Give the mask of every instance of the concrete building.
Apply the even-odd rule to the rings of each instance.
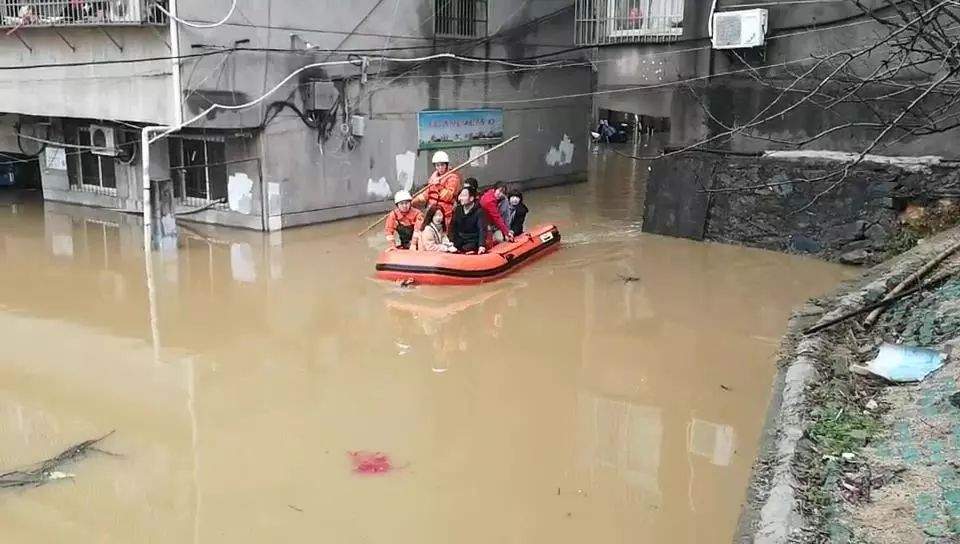
[[[190,220],[266,231],[386,210],[394,191],[423,183],[429,173],[430,142],[418,144],[418,111],[488,109],[489,122],[502,122],[502,129],[450,149],[454,162],[470,158],[501,139],[518,134],[520,139],[490,158],[472,164],[469,173],[485,183],[501,179],[534,186],[572,181],[584,177],[593,80],[591,65],[526,67],[448,59],[425,62],[404,62],[362,58],[384,55],[407,59],[447,52],[469,57],[524,59],[544,63],[555,59],[539,57],[574,46],[574,0],[517,3],[494,0],[380,0],[265,3],[254,0],[211,0],[202,2],[135,0],[26,0],[5,2],[0,23],[8,34],[0,45],[0,66],[8,67],[0,84],[0,150],[10,163],[41,177],[44,199],[133,211],[142,210],[140,131],[144,125],[181,126],[214,105],[235,106],[255,101],[296,72],[292,78],[253,107],[213,111],[150,146],[150,178],[156,180],[172,179],[179,212]],[[307,66],[336,61],[354,61],[336,66]]]
[[[709,114],[729,125],[746,122],[777,97],[776,84],[788,85],[792,78],[831,52],[848,51],[876,41],[878,36],[889,31],[851,2],[799,2],[787,0],[578,0],[576,18],[578,45],[596,46],[597,94],[595,106],[603,116],[620,119],[638,117],[642,127],[661,132],[667,145],[680,146],[696,142],[718,131]],[[837,116],[850,119],[875,119],[871,111],[848,104],[829,112],[815,106],[803,106],[756,129],[759,134],[795,142],[811,136],[836,123]],[[711,13],[721,14],[752,9],[765,9],[767,18],[766,36],[763,45],[736,49],[713,49],[710,36]],[[953,132],[922,138],[906,138],[882,151],[887,154],[956,156]],[[854,129],[834,132],[810,147],[824,150],[859,151],[876,135],[867,130]],[[738,134],[722,146],[731,150],[749,152],[790,146]],[[862,5],[875,8],[878,18],[898,16],[886,1],[865,0]],[[870,62],[879,63],[885,58],[882,49],[864,61],[865,73],[869,73]]]
[[[950,128],[958,114],[952,91],[923,100],[937,80],[955,89],[953,47],[941,57],[933,38],[909,34],[930,27],[956,32],[955,12],[942,13],[936,22],[904,24],[919,16],[893,2],[798,2],[791,0],[577,0],[576,24],[577,44],[594,49],[597,72],[596,109],[601,117],[661,133],[658,138],[644,139],[638,155],[656,158],[665,150],[670,157],[637,164],[650,171],[644,191],[644,232],[749,245],[761,248],[807,254],[855,265],[881,261],[898,238],[901,213],[912,207],[921,209],[955,193],[958,128]]]

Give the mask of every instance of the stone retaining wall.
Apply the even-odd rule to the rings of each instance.
[[[900,214],[910,205],[927,205],[945,197],[960,196],[960,170],[951,166],[891,160],[875,163],[863,163],[851,169],[845,181],[827,192],[834,181],[795,183],[799,179],[817,179],[843,168],[844,163],[829,155],[794,156],[790,158],[729,156],[712,153],[687,153],[653,162],[646,200],[644,230],[653,233],[739,244],[780,251],[813,255],[832,261],[853,264],[875,264],[887,257],[887,249],[900,229]]]

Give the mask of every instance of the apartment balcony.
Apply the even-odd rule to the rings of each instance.
[[[169,21],[158,5],[165,9],[168,4],[167,0],[99,0],[95,1],[79,0],[0,0],[0,28],[19,30],[34,27],[82,27],[164,25]]]

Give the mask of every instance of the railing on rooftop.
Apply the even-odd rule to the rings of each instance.
[[[0,27],[9,28],[88,26],[121,25],[163,25],[168,23],[167,17],[157,6],[167,7],[167,0],[99,0],[94,1],[82,0],[0,0]]]
[[[660,42],[675,41],[681,37],[683,32],[683,14],[684,0],[577,0],[575,19],[575,40],[577,45],[605,45],[627,43]]]

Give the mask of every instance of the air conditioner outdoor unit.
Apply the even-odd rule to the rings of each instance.
[[[758,47],[764,45],[768,19],[768,13],[766,9],[752,9],[746,10],[719,12],[715,13],[713,17],[712,42],[714,49],[730,49]]]
[[[110,156],[117,156],[115,128],[111,127],[99,125],[89,125],[91,146],[94,148],[90,151],[95,155]]]

